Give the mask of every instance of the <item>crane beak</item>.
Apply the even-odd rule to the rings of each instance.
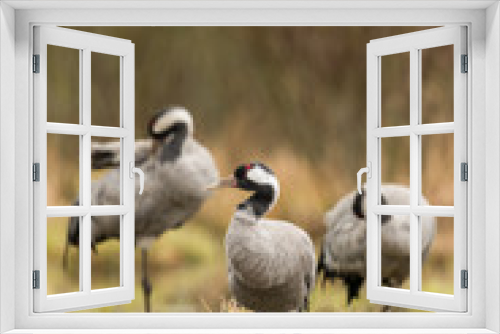
[[[220,179],[218,182],[207,187],[207,190],[210,190],[224,188],[233,188],[237,187],[237,183],[235,178],[232,176],[230,176]]]

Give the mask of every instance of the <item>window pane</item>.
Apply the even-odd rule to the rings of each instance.
[[[121,205],[121,177],[120,172],[121,150],[121,140],[116,138],[92,137],[92,155],[91,159],[92,163],[92,194],[91,205]]]
[[[79,275],[80,253],[78,245],[80,240],[80,217],[59,217],[55,218],[47,218],[47,295],[66,293],[80,291],[79,280]]]
[[[381,61],[381,126],[385,127],[394,126],[409,125],[410,121],[409,113],[410,107],[410,52],[404,52],[404,53],[382,56]]]
[[[438,135],[429,135],[421,136],[422,150],[422,193],[428,200],[430,204],[420,203],[420,205],[454,206],[454,134],[440,134]]]
[[[78,205],[79,187],[79,175],[80,171],[79,162],[80,158],[79,153],[80,141],[79,136],[73,135],[47,134],[47,171],[40,170],[42,178],[46,171],[47,179],[47,206],[61,206]]]
[[[120,127],[120,57],[100,53],[92,52],[91,61],[91,121],[92,125]]]
[[[454,63],[453,54],[454,50],[453,45],[448,45],[435,48],[425,49],[421,49],[422,79],[422,89],[421,93],[422,99],[422,123],[454,122],[454,77],[453,73]]]
[[[92,219],[92,224],[91,228],[92,232],[93,247],[91,277],[91,286],[92,290],[115,287],[120,287],[120,271],[121,249],[120,240],[121,216],[94,216]]]
[[[79,93],[80,87],[79,83],[80,61],[80,50],[61,47],[51,45],[47,45],[47,122],[53,122],[79,124],[80,120],[80,110]]]
[[[388,138],[381,138],[381,178],[382,188],[387,185],[391,184],[409,187],[410,159],[410,142],[409,137],[392,137]],[[381,204],[390,204],[385,202],[385,199],[381,198]]]
[[[449,294],[454,294],[453,288],[454,284],[454,219],[449,217],[421,217],[421,233],[423,254],[422,259],[422,284],[421,291]]]
[[[406,289],[409,289],[410,247],[410,216],[406,215],[382,215],[379,220],[379,224],[381,224],[381,286]]]

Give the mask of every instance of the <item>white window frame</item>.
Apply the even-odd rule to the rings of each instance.
[[[33,226],[34,236],[33,268],[39,272],[39,288],[34,290],[34,312],[46,312],[79,310],[128,303],[134,299],[135,293],[135,179],[130,177],[135,159],[134,149],[135,145],[134,52],[134,44],[127,40],[50,26],[34,26],[34,54],[39,55],[39,72],[33,74],[34,92],[33,100],[34,116],[34,128],[33,161],[39,164],[39,181],[33,184],[34,206]],[[80,240],[79,245],[79,291],[68,293],[47,295],[47,226],[49,217],[79,217]],[[80,118],[79,124],[71,124],[47,122],[47,53],[48,45],[68,48],[79,51],[79,94]],[[80,181],[78,206],[47,206],[47,134],[74,135],[79,136],[79,175]],[[92,289],[91,266],[92,216],[120,216],[120,286],[103,289]],[[119,79],[120,84],[119,123],[117,127],[108,127],[92,125],[91,114],[91,65],[92,51],[119,57],[120,67]],[[92,136],[116,138],[120,140],[120,181],[119,185],[121,200],[119,205],[91,205],[91,142]]]
[[[373,303],[414,308],[433,311],[446,311],[463,312],[467,310],[467,290],[461,287],[461,270],[467,270],[467,251],[463,246],[467,244],[467,189],[469,182],[461,181],[461,163],[467,163],[467,135],[466,126],[467,104],[467,78],[469,73],[462,73],[462,55],[467,55],[466,27],[457,25],[432,29],[373,40],[367,46],[367,162],[371,169],[370,176],[367,180],[367,298]],[[421,291],[422,277],[422,255],[419,219],[424,216],[445,217],[453,217],[453,237],[454,241],[453,262],[453,295]],[[453,122],[426,124],[422,124],[422,101],[421,58],[422,50],[448,45],[453,47],[453,114]],[[447,134],[453,134],[454,143],[453,148],[454,155],[453,166],[454,201],[453,206],[421,205],[420,200],[422,193],[422,135]],[[410,222],[410,264],[410,289],[391,288],[383,286],[381,281],[382,265],[381,225],[380,218],[382,214],[391,215],[408,215]],[[410,101],[409,106],[409,125],[383,127],[381,106],[382,86],[382,57],[409,52]],[[410,142],[409,152],[410,180],[410,205],[381,205],[382,167],[382,139],[390,137],[408,138]]]
[[[0,99],[0,272],[0,330],[21,333],[26,329],[33,333],[55,333],[54,329],[64,329],[65,334],[79,328],[91,333],[131,332],[145,332],[145,328],[156,329],[160,332],[180,333],[179,327],[191,329],[185,332],[230,333],[238,332],[255,333],[296,333],[298,328],[303,333],[491,333],[500,331],[500,286],[500,231],[498,222],[500,218],[500,175],[498,168],[500,161],[500,109],[500,13],[497,1],[397,1],[334,1],[256,2],[237,0],[230,2],[208,0],[202,3],[194,1],[145,2],[85,1],[72,2],[26,1],[5,1],[0,4]],[[257,314],[154,314],[33,314],[30,284],[32,263],[29,259],[32,230],[29,195],[32,190],[30,148],[32,126],[30,58],[31,32],[34,24],[75,25],[332,25],[384,25],[432,26],[463,24],[469,27],[470,84],[468,131],[471,135],[468,142],[470,167],[468,235],[472,236],[468,248],[470,273],[468,294],[469,306],[467,313],[406,314],[372,314],[366,313],[261,315]]]

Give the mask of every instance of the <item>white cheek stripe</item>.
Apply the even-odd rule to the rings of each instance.
[[[272,209],[276,203],[279,197],[280,193],[280,188],[279,183],[276,177],[265,170],[259,166],[255,166],[247,172],[247,178],[253,181],[258,184],[265,185],[271,185],[274,190],[274,196],[273,201],[270,206],[268,211]]]
[[[167,112],[154,123],[153,128],[153,133],[160,133],[166,130],[172,125],[177,122],[183,122],[187,124],[189,134],[193,134],[193,120],[191,114],[184,108],[180,107],[176,107],[171,109],[171,110]]]

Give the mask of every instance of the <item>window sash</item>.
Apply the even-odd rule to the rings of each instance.
[[[34,28],[34,54],[40,54],[40,73],[33,74],[34,90],[34,162],[40,162],[41,180],[33,184],[34,198],[34,270],[40,270],[40,289],[34,289],[34,312],[67,311],[127,303],[134,298],[134,227],[135,182],[129,175],[129,162],[134,162],[134,46],[130,41],[56,27],[39,26]],[[80,217],[80,271],[80,292],[52,295],[47,295],[47,217]],[[80,124],[47,123],[47,44],[80,50]],[[47,180],[46,176],[47,158],[47,133],[71,135],[78,135],[80,139],[80,155],[79,159],[80,181],[80,206],[67,207],[47,206]],[[121,215],[120,252],[120,287],[92,290],[91,283],[91,217],[103,215]],[[120,57],[120,127],[105,127],[91,125],[91,52],[104,53]],[[120,161],[122,205],[91,206],[91,136],[100,136],[120,138],[122,145]]]
[[[367,160],[372,167],[372,177],[367,180],[367,296],[373,303],[436,311],[448,311],[467,312],[467,289],[461,289],[460,271],[467,268],[467,183],[460,180],[460,164],[467,161],[467,127],[466,120],[467,98],[467,75],[461,73],[460,62],[462,54],[467,54],[466,43],[466,27],[452,26],[396,36],[371,41],[367,46]],[[439,294],[420,291],[422,271],[418,218],[424,215],[454,217],[454,295]],[[421,84],[420,65],[420,50],[454,44],[454,123],[420,124],[421,107],[420,98]],[[454,133],[454,206],[420,206],[418,203],[421,191],[421,135]],[[380,214],[410,214],[410,290],[405,290],[385,287],[381,286],[381,226],[379,220]],[[381,127],[381,56],[400,53],[410,51],[410,122],[409,126]],[[381,179],[381,138],[399,136],[410,136],[410,206],[380,205]]]

